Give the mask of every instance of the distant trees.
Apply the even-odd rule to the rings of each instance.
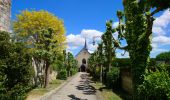
[[[69,77],[73,75],[78,71],[77,66],[77,62],[74,57],[72,53],[68,52],[68,54],[65,49],[63,52],[63,60],[62,58],[63,63],[62,66],[64,66],[59,69],[58,70],[58,76],[56,76],[60,79],[67,79],[67,77]]]
[[[161,53],[156,56],[156,60],[168,62],[170,62],[170,50],[169,52],[165,52]]]
[[[26,11],[28,10],[24,11],[21,14],[17,15],[17,19],[14,22],[14,32],[17,34],[16,39],[17,41],[21,41],[26,43],[29,48],[30,46],[33,57],[33,62],[34,60],[37,68],[37,71],[41,69],[39,68],[45,67],[45,73],[44,77],[45,84],[44,82],[44,87],[47,87],[49,82],[49,79],[50,67],[55,60],[56,59],[56,55],[62,53],[62,52],[64,48],[63,43],[64,42],[66,38],[65,35],[65,31],[63,21],[58,18],[52,14],[46,11]],[[39,66],[42,64],[43,62],[43,66]],[[38,77],[38,72],[37,75]]]

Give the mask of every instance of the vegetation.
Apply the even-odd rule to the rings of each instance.
[[[65,36],[65,31],[63,23],[63,21],[57,18],[57,17],[50,13],[46,11],[26,11],[28,10],[24,11],[19,15],[17,15],[17,19],[14,22],[14,31],[17,35],[16,37],[16,41],[20,41],[25,42],[28,46],[32,48],[33,57],[34,61],[36,64],[37,69],[43,69],[40,67],[45,67],[44,83],[44,87],[47,87],[49,83],[50,66],[54,63],[57,54],[62,53],[63,48],[64,49],[61,44],[65,41],[66,37]],[[38,74],[43,72],[37,72],[37,76],[38,77],[40,77]],[[35,80],[36,86],[38,80]],[[41,65],[42,62],[43,64],[43,66],[39,66]],[[60,47],[60,48],[57,47],[61,46]],[[35,78],[38,79],[40,79],[39,78]]]
[[[31,62],[31,57],[28,52],[25,52],[29,49],[25,48],[24,44],[20,43],[12,43],[10,40],[10,38],[9,33],[5,32],[0,32],[0,38],[1,36],[0,43],[0,74],[1,78],[0,83],[0,99],[3,100],[14,99],[12,100],[24,99],[26,94],[32,87],[33,67],[32,69]]]
[[[170,7],[170,1],[167,0],[159,2],[160,3],[153,1],[155,0],[123,0],[124,12],[120,11],[117,11],[117,15],[119,19],[119,24],[117,28],[112,28],[113,23],[112,22],[111,20],[106,23],[107,28],[106,32],[110,34],[118,33],[118,39],[116,39],[113,37],[114,46],[112,46],[129,52],[131,69],[132,69],[131,74],[132,72],[133,86],[133,99],[137,99],[138,97],[137,92],[138,94],[138,90],[137,89],[139,85],[143,84],[144,80],[145,71],[150,65],[150,59],[149,54],[150,56],[150,51],[152,50],[151,45],[151,37],[152,33],[153,21],[155,20],[153,16],[157,13]],[[121,40],[123,40],[123,39],[127,42],[127,46],[122,47],[121,44]],[[114,52],[115,50],[111,51]],[[110,45],[112,44],[111,42]]]
[[[160,53],[160,54],[156,56],[156,60],[161,61],[170,62],[170,52],[162,52],[164,53]]]
[[[124,12],[120,11],[117,12],[117,15],[119,19],[119,24],[117,28],[116,27],[116,31],[118,31],[119,37],[118,35],[118,40],[116,40],[114,41],[115,45],[115,47],[128,51],[129,53],[130,58],[131,62],[133,84],[134,96],[133,94],[134,99],[138,98],[136,97],[137,89],[138,85],[142,84],[144,80],[144,77],[145,69],[148,67],[150,59],[149,57],[151,49],[152,49],[150,43],[151,45],[151,40],[152,30],[154,18],[153,16],[160,11],[167,9],[170,5],[169,1],[167,0],[164,1],[159,3],[154,1],[155,0],[138,0],[140,1],[134,0],[123,0],[124,10]],[[120,41],[121,39],[125,39],[127,42],[127,46],[123,47],[120,46]],[[115,29],[111,29],[113,32],[114,34],[115,30]],[[112,25],[112,22],[110,21],[111,24],[109,25]]]
[[[150,100],[169,100],[170,98],[170,77],[165,65],[159,65],[156,69],[155,71],[149,70],[148,69],[144,76],[144,80],[143,84],[139,85],[138,90],[139,96],[141,99]]]

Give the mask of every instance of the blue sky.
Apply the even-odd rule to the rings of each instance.
[[[52,13],[57,16],[63,20],[66,28],[67,41],[69,45],[67,49],[69,51],[76,55],[83,46],[84,44],[84,38],[86,37],[87,39],[89,50],[92,51],[97,47],[97,45],[93,46],[92,43],[92,37],[95,36],[100,36],[105,30],[105,22],[110,19],[111,19],[115,22],[112,26],[116,26],[117,22],[116,11],[119,10],[123,10],[122,1],[123,0],[19,0],[21,1],[16,0],[12,0],[12,17],[13,21],[15,19],[15,15],[20,13],[20,11],[28,9],[29,10],[33,9],[36,10],[46,10]],[[170,16],[170,12],[166,11],[163,11],[155,16],[159,19],[155,21],[154,27],[153,44],[152,42],[153,50],[151,53],[151,57],[155,57],[157,54],[161,52],[170,50],[170,39],[169,35],[170,31],[170,18],[167,16]],[[119,50],[117,52],[117,57],[121,57],[121,53],[124,52]],[[128,57],[128,52],[127,54],[123,57]]]

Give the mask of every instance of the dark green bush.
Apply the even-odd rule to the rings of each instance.
[[[144,80],[143,84],[138,87],[138,92],[140,99],[145,100],[169,100],[170,98],[170,78],[167,71],[166,71],[164,66],[162,66],[160,67],[153,72],[151,70],[150,72],[148,71],[144,76]],[[160,69],[161,68],[163,69]]]
[[[67,78],[67,71],[64,69],[62,70],[57,74],[57,78],[62,80],[66,80]]]
[[[107,73],[106,82],[106,87],[111,88],[113,88],[114,85],[117,84],[119,78],[120,70],[120,69],[116,67],[112,67],[111,71]]]
[[[0,86],[0,99],[3,100],[11,100],[9,99],[16,100],[21,100],[25,95],[31,88],[32,81],[33,75],[33,68],[31,65],[31,57],[28,53],[28,50],[23,43],[12,43],[10,40],[9,33],[4,32],[0,32],[0,75],[1,79]]]
[[[130,67],[131,65],[130,59],[128,58],[117,58],[113,61],[112,66],[121,67]]]

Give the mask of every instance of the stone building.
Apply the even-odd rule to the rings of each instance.
[[[85,38],[85,42],[84,46],[80,51],[75,57],[78,62],[78,67],[80,70],[81,71],[85,71],[88,66],[88,58],[90,57],[90,53],[89,53],[86,41],[86,40]],[[85,68],[86,69],[83,68],[84,66]]]
[[[1,31],[5,31],[9,32],[10,30],[10,24],[11,10],[11,0],[0,0],[0,29]]]

